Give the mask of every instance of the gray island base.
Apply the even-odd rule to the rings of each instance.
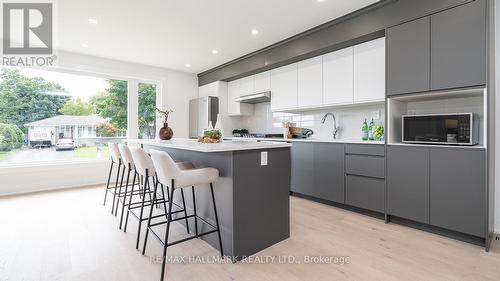
[[[236,261],[257,253],[266,248],[290,237],[290,217],[289,198],[291,169],[290,144],[285,143],[245,142],[224,142],[217,144],[201,144],[191,140],[156,141],[150,140],[140,140],[139,142],[146,150],[153,149],[166,151],[176,160],[190,161],[197,167],[212,167],[218,169],[220,174],[219,182],[214,183],[214,188],[224,250],[224,255]],[[209,186],[195,188],[197,212],[199,216],[214,224],[215,222]],[[192,198],[190,189],[184,190],[188,214],[193,212]],[[202,238],[211,245],[220,251],[216,234],[210,234]],[[199,221],[200,232],[210,231],[209,226]],[[180,192],[175,191],[174,202],[181,202]],[[190,219],[190,229],[194,229],[194,219]]]

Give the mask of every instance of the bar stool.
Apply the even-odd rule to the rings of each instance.
[[[164,246],[161,275],[160,281],[164,279],[167,247],[216,232],[218,236],[221,256],[223,256],[223,248],[213,187],[213,182],[217,181],[219,176],[219,171],[214,168],[202,168],[182,170],[178,167],[170,156],[165,152],[151,149],[150,153],[157,175],[157,183],[168,185],[170,184],[170,193],[169,198],[173,198],[175,189],[180,189],[182,194],[183,188],[191,187],[193,199],[193,208],[194,214],[188,216],[172,219],[172,204],[169,204],[169,207],[166,225],[165,239],[162,241],[158,234],[154,232],[152,227],[162,224],[160,223],[151,224],[151,216],[149,216],[145,237],[143,250],[142,254],[146,253],[145,252],[148,235],[150,231],[160,242]],[[209,183],[210,187],[212,200],[214,211],[216,226],[213,225],[202,218],[197,216],[194,186],[199,185],[204,185]],[[195,229],[195,235],[186,238],[171,242],[168,241],[171,222],[183,219],[191,218],[194,217]],[[198,219],[199,219],[214,229],[203,233],[198,233]],[[157,185],[155,185],[155,190],[157,189]],[[152,207],[149,212],[152,213]]]
[[[116,193],[118,186],[119,181],[120,171],[122,167],[122,161],[118,146],[116,143],[108,143],[108,147],[110,152],[111,158],[111,163],[106,187],[104,200],[103,204],[105,207],[108,192],[111,192],[113,195],[113,202],[111,212],[112,214],[115,206]],[[110,187],[110,183],[111,177],[113,171],[113,167],[117,164],[117,172],[115,185],[114,187]],[[123,167],[124,171],[125,167]]]
[[[136,183],[136,179],[139,180],[138,175],[135,169],[135,165],[133,160],[132,155],[128,146],[124,144],[118,144],[119,151],[121,156],[122,162],[126,169],[127,177],[126,176],[125,189],[122,193],[123,182],[123,178],[124,174],[123,172],[118,193],[118,198],[115,211],[115,215],[116,217],[118,210],[120,202],[122,205],[120,220],[119,229],[123,228],[122,227],[123,218],[126,206],[128,206],[127,201],[127,196],[140,195],[144,192],[140,189],[134,192],[134,187]],[[130,179],[131,173],[133,173],[132,186],[131,192],[128,190]],[[132,204],[131,199],[129,203]]]
[[[127,213],[125,220],[124,232],[126,232],[128,222],[129,214],[131,214],[138,219],[138,227],[136,245],[137,250],[139,246],[142,222],[145,221],[162,217],[167,217],[166,211],[167,209],[166,203],[170,201],[171,197],[166,196],[162,185],[161,191],[162,197],[158,199],[157,190],[156,172],[151,158],[144,149],[137,147],[131,147],[130,150],[135,167],[135,172],[141,177],[142,191],[143,189],[141,204],[135,207],[132,201],[133,196],[129,196],[129,201]],[[152,210],[149,217],[144,217],[144,208],[151,205],[151,211],[155,204],[158,208],[159,204],[163,204],[165,212],[162,214],[152,216]],[[188,169],[194,166],[188,162],[179,162],[175,164],[180,169]],[[183,207],[178,206],[180,209],[174,212],[176,213],[182,212],[187,215],[184,198],[183,201]],[[150,186],[150,180],[152,180],[155,187],[155,189],[152,193]],[[138,215],[133,212],[132,209],[140,208]],[[186,217],[186,222],[187,232],[189,233],[188,221]],[[146,200],[146,194],[150,196],[149,200]],[[132,194],[134,191],[134,183],[132,186]],[[153,192],[153,198],[150,197]],[[168,186],[167,188],[167,195],[168,193]],[[182,192],[182,197],[184,197]]]

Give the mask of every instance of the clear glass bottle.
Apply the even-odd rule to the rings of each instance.
[[[368,128],[369,130],[366,118],[365,119],[362,125],[362,140],[368,140]]]
[[[375,126],[373,118],[372,118],[368,128],[368,140],[374,140],[373,133],[374,126]]]

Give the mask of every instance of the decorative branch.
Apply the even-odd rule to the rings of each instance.
[[[168,120],[169,114],[173,112],[175,112],[171,109],[166,110],[162,110],[158,108],[156,108],[156,110],[164,120],[165,124]]]

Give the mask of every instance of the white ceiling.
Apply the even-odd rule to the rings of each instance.
[[[321,2],[317,0],[138,0],[64,0],[57,3],[58,37],[59,49],[73,52],[197,73],[201,72],[294,35],[378,1],[375,0],[325,0]],[[98,24],[88,23],[89,18],[97,18]],[[251,34],[251,29],[258,29],[260,33],[256,36]],[[216,48],[219,52],[216,56],[210,52]],[[186,67],[187,62],[191,67]]]

